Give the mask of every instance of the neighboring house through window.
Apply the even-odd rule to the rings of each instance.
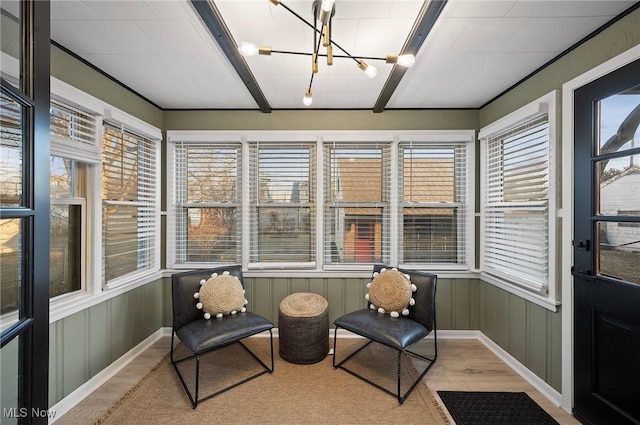
[[[468,148],[464,142],[412,142],[401,142],[399,148],[400,209],[402,232],[400,232],[401,242],[401,262],[412,264],[437,264],[462,265],[466,264],[467,245],[472,238],[467,235],[469,228],[467,217],[469,210],[470,176],[468,170],[470,169]]]
[[[347,142],[333,142],[325,144],[325,177],[324,181],[325,195],[325,264],[343,264],[389,262],[390,204],[390,142],[361,142],[354,144]]]

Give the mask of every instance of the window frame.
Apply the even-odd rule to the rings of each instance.
[[[448,131],[442,131],[427,135],[419,134],[412,137],[410,135],[400,138],[397,148],[398,154],[398,167],[402,159],[400,155],[400,149],[402,145],[412,142],[422,146],[466,147],[464,162],[465,166],[464,175],[458,182],[458,175],[454,176],[454,187],[464,186],[464,199],[453,204],[461,203],[463,211],[460,219],[464,221],[464,227],[457,226],[458,241],[462,240],[462,253],[459,246],[457,256],[459,264],[449,263],[444,264],[406,261],[399,259],[400,267],[409,268],[428,268],[433,271],[446,270],[475,270],[475,254],[476,250],[475,235],[475,195],[476,191],[475,176],[476,161],[475,146],[476,135],[474,131],[468,131],[464,133]],[[410,203],[404,202],[403,195],[397,189],[398,213]],[[396,233],[399,238],[404,232],[404,215],[396,221],[399,227]],[[398,180],[402,179],[400,167],[397,172]],[[400,247],[400,242],[395,243]],[[454,158],[454,164],[458,160]]]
[[[208,144],[205,142],[190,141],[181,141],[179,148],[177,142],[169,145],[167,159],[171,175],[176,177],[173,181],[173,189],[167,199],[168,219],[167,227],[169,227],[175,236],[172,240],[184,255],[186,257],[181,261],[183,255],[178,255],[177,250],[172,251],[174,257],[166,259],[168,264],[187,264],[205,268],[206,262],[188,261],[188,254],[185,245],[189,242],[188,236],[184,238],[177,236],[188,231],[188,223],[178,223],[180,216],[187,217],[189,208],[233,208],[236,213],[235,225],[240,229],[242,216],[241,207],[241,196],[242,192],[241,181],[241,153],[242,145],[237,141],[231,141],[211,144],[217,148],[232,148],[236,150],[236,155],[234,159],[236,171],[233,202],[202,201],[196,202],[188,200],[188,189],[178,190],[180,182],[188,183],[187,175],[182,175],[176,166],[177,150],[190,148],[185,146],[193,143],[202,149]],[[240,260],[240,239],[236,230],[235,239],[235,259]]]
[[[93,218],[96,202],[95,187],[98,176],[96,171],[101,161],[100,145],[99,145],[102,116],[90,107],[95,105],[83,97],[83,93],[62,84],[57,80],[51,77],[51,104],[50,109],[58,109],[62,108],[69,112],[78,112],[86,116],[82,118],[88,125],[93,121],[93,140],[81,141],[50,134],[51,148],[50,156],[70,160],[84,165],[84,171],[80,176],[76,175],[72,179],[81,177],[84,194],[78,195],[74,192],[71,197],[58,197],[50,196],[50,205],[77,205],[81,207],[81,217],[80,232],[81,236],[80,257],[80,289],[50,298],[50,302],[54,304],[65,300],[84,295],[92,290],[90,283],[94,278],[95,270],[91,269],[91,259],[96,255],[95,246],[91,245],[89,235],[96,231],[96,222]],[[76,102],[83,102],[89,104],[88,108],[81,106]]]
[[[156,237],[156,268],[135,276],[130,276],[117,286],[110,285],[102,286],[102,257],[103,253],[102,240],[102,201],[101,197],[102,159],[102,121],[106,117],[130,126],[154,140],[158,159],[156,175],[156,232],[160,236],[160,206],[159,195],[161,191],[159,170],[161,166],[160,145],[162,138],[161,130],[137,118],[58,79],[51,77],[51,97],[60,102],[71,104],[96,117],[96,143],[80,147],[52,137],[51,155],[75,160],[85,164],[86,183],[85,206],[85,233],[83,238],[85,245],[85,284],[82,290],[50,299],[49,323],[53,323],[130,290],[161,278],[160,261],[160,237]]]
[[[87,206],[89,202],[87,198],[88,193],[77,194],[72,192],[71,196],[58,197],[50,196],[50,206],[76,206],[80,208],[80,217],[79,240],[80,246],[78,247],[79,251],[76,255],[79,257],[78,272],[80,282],[79,289],[63,293],[53,297],[50,296],[50,302],[55,302],[61,299],[74,296],[87,290],[88,281],[87,276],[87,262],[90,257],[87,243],[88,227],[87,221],[89,216],[87,212]],[[89,180],[89,164],[83,163],[86,169],[79,175],[74,176],[74,180],[79,177],[84,179],[85,187]],[[71,160],[77,162],[81,161]]]
[[[557,92],[555,90],[482,128],[478,137],[480,144],[480,208],[480,260],[479,271],[482,280],[550,310],[556,311],[559,304],[558,284],[558,249],[557,222],[560,216],[558,208],[559,203],[558,158],[558,123]],[[484,250],[487,230],[485,201],[487,194],[486,180],[487,144],[491,138],[518,128],[524,124],[547,114],[549,140],[548,165],[547,228],[548,247],[546,251],[547,279],[546,285],[538,286],[522,280],[507,273],[494,273],[489,271],[485,263],[486,259]]]
[[[394,187],[398,188],[395,178],[396,161],[394,136],[385,133],[365,132],[356,137],[347,133],[341,133],[334,135],[328,134],[323,137],[322,144],[323,156],[325,160],[322,165],[322,187],[317,189],[323,191],[323,200],[322,209],[323,225],[320,229],[322,237],[318,237],[323,246],[321,263],[323,270],[370,270],[372,263],[355,261],[349,262],[327,262],[326,258],[332,255],[330,239],[331,232],[330,225],[327,221],[327,210],[333,208],[364,208],[381,209],[381,258],[372,262],[377,263],[392,263],[391,257],[396,257],[392,252],[391,236],[395,227],[395,212],[392,204]],[[367,150],[380,149],[381,176],[381,199],[377,201],[347,201],[343,202],[326,199],[330,191],[326,176],[332,173],[331,160],[326,154],[333,146],[340,148],[342,144],[347,149],[357,149],[361,147]]]
[[[106,229],[102,228],[102,257],[101,266],[102,286],[107,289],[111,289],[126,285],[133,280],[144,278],[158,272],[160,268],[160,235],[161,231],[160,222],[160,202],[159,195],[161,191],[160,174],[159,170],[162,159],[160,149],[160,140],[157,135],[148,132],[137,120],[120,111],[108,110],[103,121],[103,127],[107,126],[120,125],[122,131],[134,136],[144,138],[144,142],[149,142],[149,150],[156,160],[155,164],[149,164],[149,168],[152,172],[153,196],[150,201],[141,201],[139,197],[134,201],[106,201],[115,205],[137,207],[143,205],[151,211],[151,218],[147,222],[153,226],[153,232],[154,236],[151,240],[152,245],[149,249],[149,266],[143,269],[138,269],[105,281],[104,270],[104,258],[105,254],[104,239],[106,235]],[[103,216],[105,201],[101,195],[101,217]],[[137,224],[140,224],[139,215]]]
[[[397,232],[401,228],[398,222],[399,199],[397,195],[398,181],[398,145],[400,141],[413,140],[427,143],[457,142],[466,148],[467,181],[465,203],[465,246],[464,263],[456,266],[440,265],[436,268],[441,276],[470,278],[475,268],[475,185],[473,179],[475,175],[475,152],[476,130],[460,130],[374,131],[337,131],[307,130],[263,131],[249,130],[245,131],[187,130],[167,130],[167,182],[166,186],[167,212],[166,265],[168,269],[177,270],[231,264],[226,262],[181,264],[176,262],[175,223],[176,214],[174,210],[175,172],[174,167],[176,143],[190,141],[196,143],[208,142],[213,143],[238,142],[242,144],[242,206],[241,263],[246,271],[255,276],[263,275],[288,277],[339,276],[360,276],[370,271],[371,263],[325,264],[325,219],[324,215],[325,201],[324,175],[325,159],[324,144],[336,141],[349,144],[368,142],[388,143],[391,157],[389,173],[391,177],[389,207],[389,243],[392,248],[387,259],[390,264],[398,264],[398,252],[394,245],[398,243]],[[249,253],[250,239],[250,160],[249,143],[281,143],[292,142],[316,142],[315,223],[316,260],[314,267],[308,264],[279,262],[269,263],[251,263]],[[434,269],[433,264],[411,264],[423,269]]]
[[[249,229],[249,245],[241,243],[243,259],[246,259],[247,269],[280,269],[284,268],[295,269],[312,269],[316,267],[318,255],[317,247],[317,225],[309,229],[310,241],[314,242],[309,254],[311,258],[310,261],[301,262],[283,261],[252,261],[258,254],[250,248],[256,243],[255,239],[258,238],[259,218],[254,219],[258,209],[263,206],[259,198],[259,191],[253,178],[249,178],[246,183],[243,177],[243,184],[248,184],[248,188],[242,202],[243,214],[243,221],[248,224],[241,229]],[[316,141],[303,138],[291,140],[288,136],[285,140],[256,140],[246,139],[242,162],[244,168],[256,170],[259,174],[260,156],[260,148],[264,147],[276,149],[283,149],[288,146],[292,147],[301,146],[310,149],[308,165],[310,175],[309,183],[316,195],[305,207],[302,202],[294,203],[275,203],[275,207],[292,208],[308,208],[314,216],[311,222],[315,223],[315,218],[317,214],[317,167],[318,145]],[[247,198],[249,202],[244,202]]]

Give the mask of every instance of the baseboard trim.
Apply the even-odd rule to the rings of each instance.
[[[562,394],[556,390],[521,363],[510,354],[480,331],[476,331],[480,334],[478,340],[481,342],[490,350],[537,390],[548,399],[556,406],[562,408]]]
[[[171,328],[159,328],[159,329],[108,366],[50,408],[49,412],[55,412],[55,417],[49,419],[48,423],[51,424],[55,423],[57,419],[61,417],[76,405],[106,382],[157,341],[163,336],[171,334]]]

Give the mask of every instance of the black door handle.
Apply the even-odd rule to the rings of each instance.
[[[571,267],[571,272],[572,276],[577,277],[588,280],[593,281],[595,280],[595,276],[591,270],[575,270],[575,267]]]

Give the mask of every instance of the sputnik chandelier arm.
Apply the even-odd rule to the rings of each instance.
[[[251,43],[241,42],[238,48],[240,53],[245,56],[280,54],[285,54],[311,56],[312,60],[312,71],[308,88],[303,98],[303,104],[309,107],[312,103],[312,87],[314,76],[318,71],[318,57],[326,57],[328,66],[333,65],[333,58],[346,58],[354,60],[356,64],[368,77],[373,78],[377,75],[377,70],[374,66],[367,64],[364,60],[379,60],[391,64],[409,67],[415,63],[414,54],[388,55],[384,57],[360,56],[353,56],[332,39],[332,19],[335,13],[335,0],[314,0],[312,7],[314,19],[313,25],[279,0],[268,0],[275,6],[280,5],[302,22],[314,30],[314,49],[313,53],[282,50],[275,50],[268,46],[257,46]],[[333,46],[339,49],[343,54],[333,54]],[[320,45],[326,48],[326,53],[320,53]],[[320,29],[315,25],[320,22]]]

